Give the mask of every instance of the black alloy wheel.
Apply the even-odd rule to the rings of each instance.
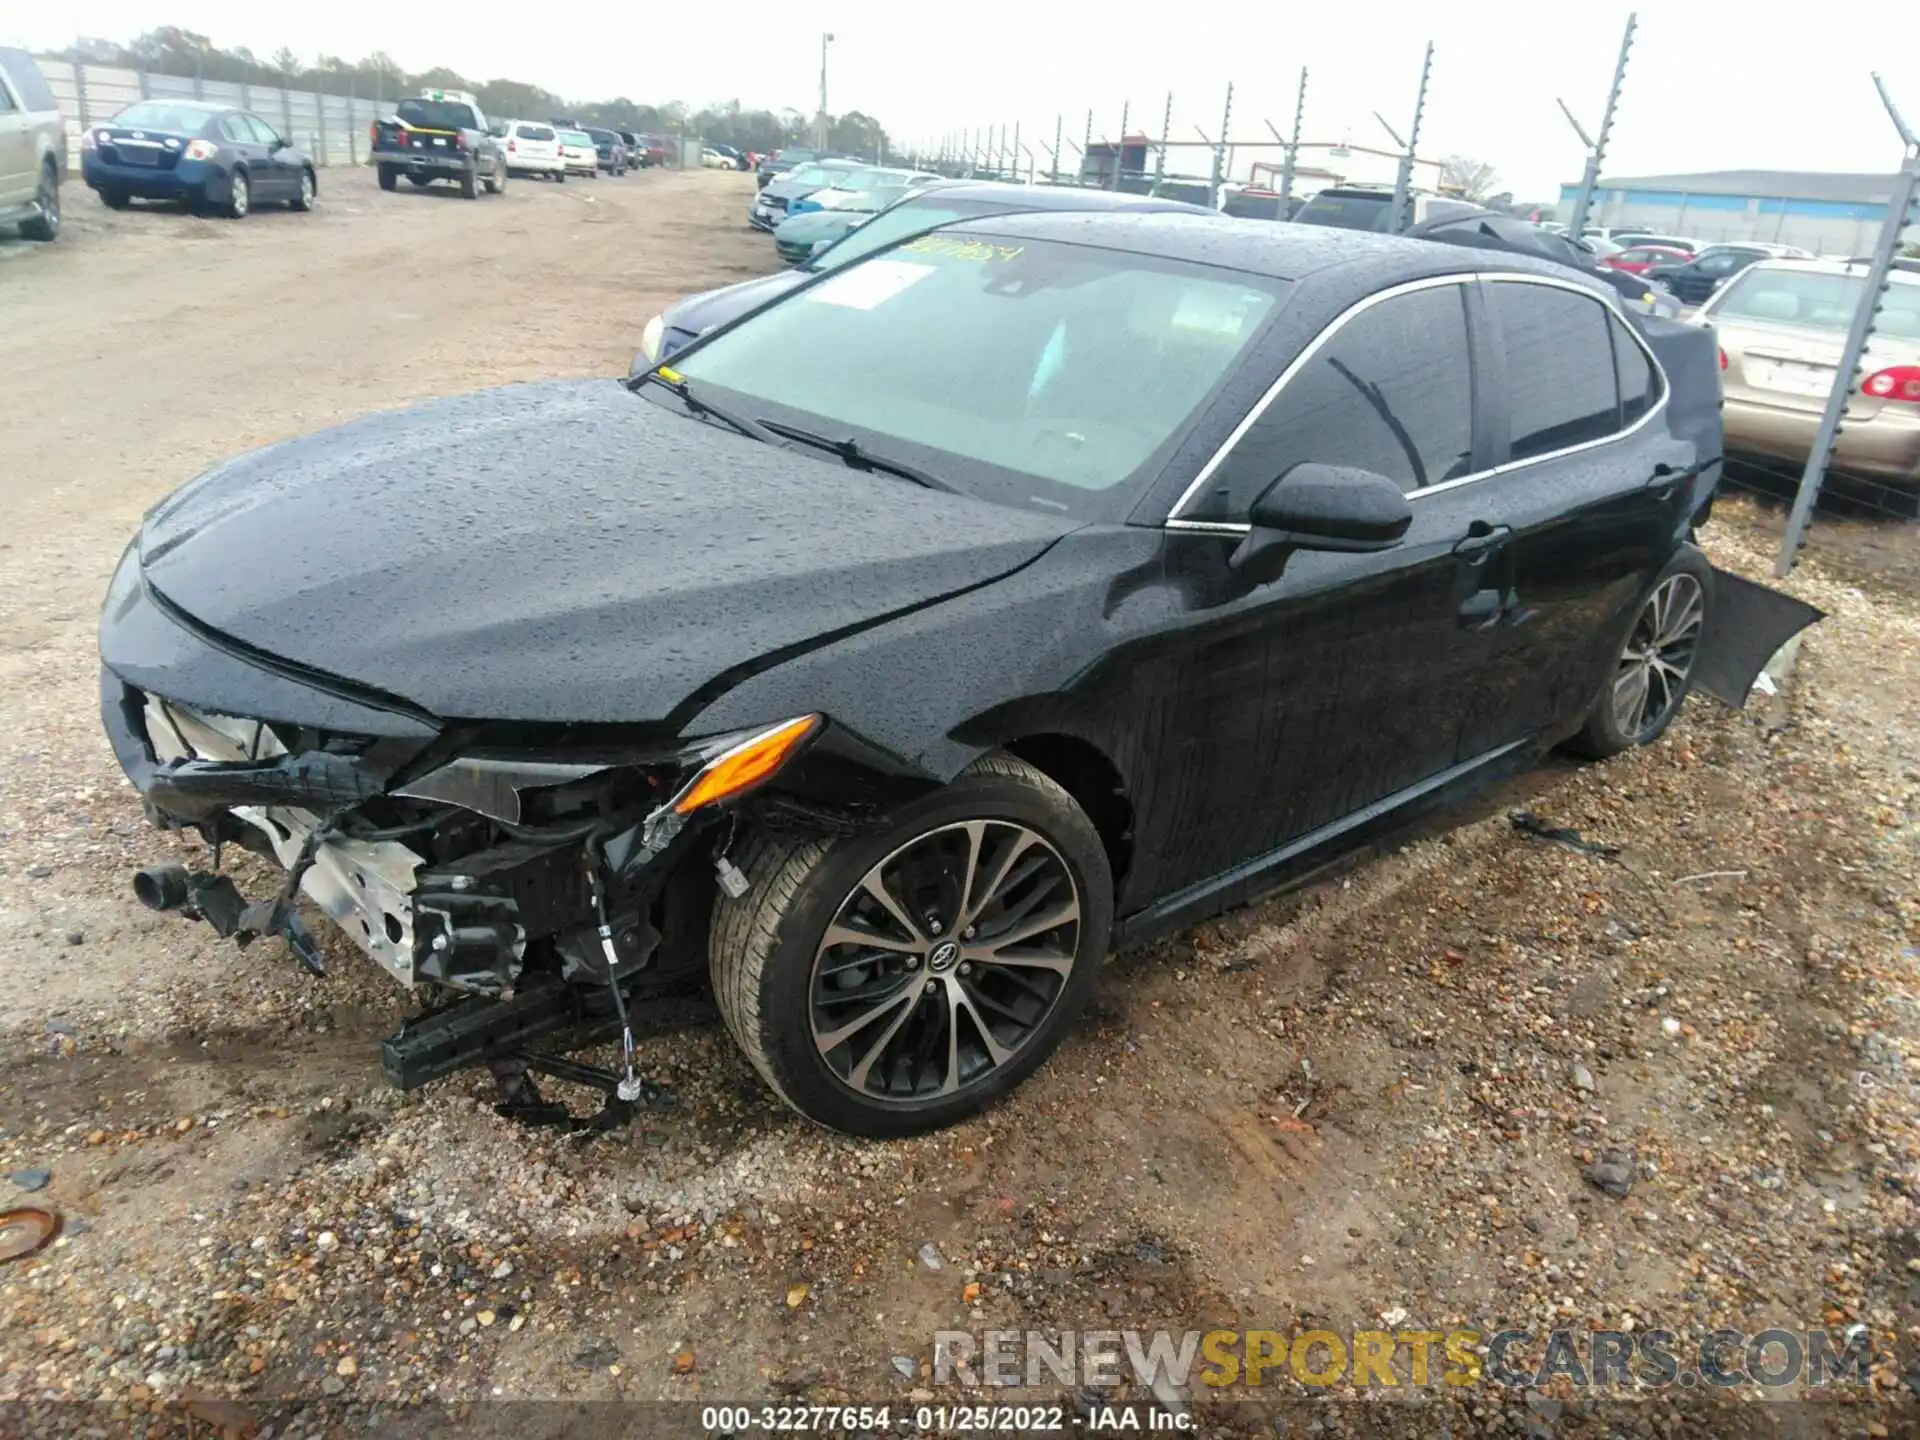
[[[739,899],[718,896],[709,940],[713,991],[727,1028],[764,1080],[792,1107],[828,1128],[879,1138],[914,1134],[958,1121],[1014,1088],[1058,1046],[1089,993],[1109,942],[1113,883],[1104,844],[1084,810],[1048,775],[1009,755],[989,753],[943,788],[900,807],[884,828],[832,838],[750,833],[735,850],[749,888]]]
[[[1604,758],[1657,739],[1675,720],[1686,698],[1711,609],[1713,572],[1702,554],[1691,545],[1684,547],[1654,581],[1641,602],[1608,667],[1601,690],[1580,731],[1566,743],[1570,751],[1588,758]]]
[[[1611,691],[1614,720],[1622,735],[1640,744],[1666,727],[1681,703],[1693,665],[1705,620],[1705,595],[1699,580],[1683,571],[1661,580],[1646,601],[1619,660]]]
[[[1078,888],[1060,853],[1038,833],[1015,822],[981,819],[949,825],[916,837],[869,869],[843,901],[816,950],[808,1013],[815,1046],[837,1079],[865,1098],[887,1102],[941,1099],[982,1081],[1032,1037],[1058,1002],[1075,965],[1081,916]]]

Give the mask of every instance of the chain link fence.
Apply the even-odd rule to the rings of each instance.
[[[236,106],[262,117],[322,166],[359,164],[366,156],[368,131],[375,120],[392,114],[394,101],[305,89],[213,80],[36,56],[35,60],[59,104],[68,126],[68,168],[78,171],[81,135],[91,126],[105,123],[125,107],[144,99],[189,99]]]

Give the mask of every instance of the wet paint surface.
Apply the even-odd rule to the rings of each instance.
[[[613,380],[511,386],[364,419],[231,461],[154,509],[140,539],[150,586],[203,625],[273,655],[400,696],[443,718],[592,722],[660,720],[706,680],[755,658],[989,581],[1034,559],[1072,523],[848,470],[832,459],[758,444],[630,393]]]

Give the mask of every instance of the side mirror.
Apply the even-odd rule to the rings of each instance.
[[[1371,471],[1309,462],[1294,466],[1257,497],[1250,508],[1251,530],[1229,558],[1230,569],[1257,584],[1278,578],[1289,555],[1296,550],[1361,553],[1388,549],[1399,543],[1412,522],[1411,502],[1396,482]]]

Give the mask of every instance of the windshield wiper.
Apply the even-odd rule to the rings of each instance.
[[[837,440],[779,422],[761,422],[761,428],[773,434],[835,454],[850,468],[865,471],[879,471],[892,474],[927,488],[950,493],[962,493],[955,485],[907,463],[876,454],[863,448],[852,438]]]
[[[766,427],[750,419],[733,414],[729,411],[693,394],[685,380],[671,379],[655,367],[629,382],[629,388],[637,391],[640,386],[649,382],[657,383],[668,389],[680,399],[690,414],[695,416],[710,415],[740,433],[763,443],[771,444],[776,443]]]

